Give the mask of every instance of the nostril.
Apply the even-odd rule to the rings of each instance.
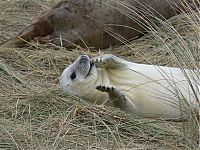
[[[83,55],[84,56],[81,56],[80,60],[80,64],[84,64],[88,62],[88,60],[89,60],[87,56]]]
[[[73,12],[66,6],[65,6],[62,8],[68,12]]]

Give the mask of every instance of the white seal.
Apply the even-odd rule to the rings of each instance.
[[[63,71],[60,80],[61,87],[64,92],[67,93],[79,96],[92,102],[97,104],[101,104],[109,101],[113,106],[129,113],[136,113],[148,117],[161,118],[187,118],[189,114],[189,109],[197,107],[197,102],[199,98],[198,91],[199,93],[199,86],[194,78],[189,78],[189,75],[195,71],[191,70],[177,68],[133,63],[117,57],[111,54],[90,58],[86,55],[81,56],[72,64]]]

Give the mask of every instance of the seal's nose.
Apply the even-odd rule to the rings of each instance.
[[[80,65],[85,64],[89,61],[89,57],[86,55],[82,55],[80,58],[80,59],[79,63],[82,64]]]

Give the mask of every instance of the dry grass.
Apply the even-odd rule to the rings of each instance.
[[[17,49],[8,49],[0,54],[0,149],[101,149],[175,149],[196,149],[198,145],[198,127],[192,118],[190,122],[177,123],[141,118],[137,116],[129,115],[125,114],[117,109],[109,107],[94,106],[77,97],[65,95],[60,91],[58,83],[58,78],[65,66],[73,61],[81,54],[85,53],[91,56],[95,56],[104,53],[111,53],[135,62],[144,63],[150,63],[162,65],[175,66],[199,67],[199,21],[198,14],[189,15],[173,17],[170,22],[178,32],[175,32],[165,24],[164,26],[133,42],[127,46],[122,46],[99,52],[92,50],[83,50],[78,47],[72,51],[52,45],[41,45],[34,43],[29,47]],[[0,41],[7,39],[32,22],[33,19],[51,6],[56,1],[44,1],[40,0],[36,1],[20,0],[6,1],[0,0],[0,30]],[[190,51],[185,54],[192,54],[191,59],[195,59],[195,64],[190,66],[182,60],[183,55],[186,49]],[[181,59],[174,59],[173,55]],[[190,59],[189,55],[185,55]]]

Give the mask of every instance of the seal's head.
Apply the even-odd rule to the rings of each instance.
[[[92,63],[87,55],[81,55],[76,61],[65,69],[62,74],[60,78],[60,84],[63,91],[63,92],[83,97],[86,96],[86,95],[89,91],[88,87],[90,87],[93,82],[95,82],[98,76],[97,70],[94,64],[95,63]]]

